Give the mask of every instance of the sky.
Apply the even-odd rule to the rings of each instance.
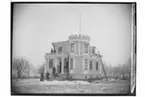
[[[132,29],[131,22],[131,5],[127,4],[15,4],[13,14],[13,57],[18,58],[23,57],[30,61],[35,67],[42,65],[45,61],[44,55],[49,52],[52,47],[52,42],[64,41],[68,40],[69,35],[75,34],[79,34],[79,33],[87,35],[91,37],[90,44],[96,47],[100,52],[103,56],[103,61],[109,65],[115,66],[119,64],[123,64],[130,58],[131,54],[131,27]],[[80,27],[80,15],[81,17],[81,29]],[[80,28],[82,32],[79,32]]]

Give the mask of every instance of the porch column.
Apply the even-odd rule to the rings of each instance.
[[[45,59],[45,64],[44,69],[44,73],[46,73],[46,71],[47,59]]]
[[[61,74],[65,73],[64,72],[64,59],[65,58],[61,57],[61,66],[62,64],[61,69]]]
[[[58,61],[57,63],[57,57],[55,60],[55,67],[56,71],[55,71],[57,74],[57,65]]]

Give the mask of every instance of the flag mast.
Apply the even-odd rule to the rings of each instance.
[[[81,19],[82,17],[80,12],[80,18],[79,29],[79,34],[81,34]]]

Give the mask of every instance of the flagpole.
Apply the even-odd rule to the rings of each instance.
[[[80,18],[79,29],[79,34],[81,34],[81,19],[82,17],[80,12]]]

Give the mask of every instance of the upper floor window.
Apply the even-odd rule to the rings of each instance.
[[[89,53],[92,53],[91,49],[89,49]]]
[[[74,53],[74,44],[71,44],[70,48],[70,52]]]
[[[98,62],[96,62],[96,70],[98,70]]]
[[[85,44],[84,47],[84,53],[88,53],[88,44]]]
[[[95,49],[92,49],[92,53],[95,54]]]
[[[70,59],[70,69],[73,69],[73,59]]]
[[[83,60],[85,61],[84,64],[84,69],[87,70],[88,68],[87,59]]]
[[[90,61],[90,71],[92,68],[92,61]]]
[[[62,51],[62,47],[59,47],[58,50],[59,53],[63,52]]]

